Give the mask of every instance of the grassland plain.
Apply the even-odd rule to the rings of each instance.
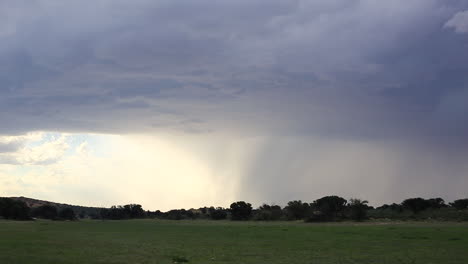
[[[283,263],[311,264],[316,263],[427,263],[468,263],[468,223],[368,223],[310,224],[295,222],[241,222],[137,220],[119,221],[90,221],[71,222],[37,221],[26,222],[0,221],[0,264],[45,263],[175,263],[266,263],[270,264]]]

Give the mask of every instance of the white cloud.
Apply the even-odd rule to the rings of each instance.
[[[85,142],[83,142],[76,148],[76,152],[78,155],[87,156],[90,154],[90,149],[89,144],[86,140]]]
[[[57,138],[53,138],[49,139],[45,138],[46,133],[30,133],[30,134],[18,136],[6,136],[0,137],[0,150],[4,149],[3,153],[0,152],[0,164],[33,165],[39,165],[50,164],[58,161],[65,153],[69,147],[66,141],[67,136],[63,135]]]
[[[460,33],[468,33],[468,10],[465,11],[456,13],[452,18],[445,23],[444,27],[449,28],[453,28],[455,32]]]

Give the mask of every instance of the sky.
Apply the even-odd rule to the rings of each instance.
[[[92,2],[41,0],[0,0],[0,196],[23,196],[66,203],[93,206],[138,203],[151,210],[211,206],[227,206],[236,200],[245,200],[256,206],[266,203],[284,205],[291,200],[312,201],[326,195],[366,199],[373,205],[396,202],[412,197],[441,197],[448,201],[468,196],[468,0],[399,0],[385,1],[363,0],[195,0],[97,0]]]

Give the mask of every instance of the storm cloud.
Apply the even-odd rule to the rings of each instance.
[[[76,133],[140,134],[167,133],[187,137],[222,135],[229,141],[258,139],[252,163],[242,176],[242,196],[258,200],[274,200],[274,193],[292,177],[298,184],[287,188],[278,202],[298,196],[308,198],[306,194],[321,189],[312,185],[322,183],[325,191],[341,192],[349,196],[359,194],[358,189],[337,187],[345,176],[331,167],[348,167],[349,181],[381,182],[389,193],[371,192],[367,194],[380,200],[401,198],[411,191],[394,192],[407,178],[413,187],[422,178],[441,188],[426,194],[421,188],[420,195],[448,193],[452,189],[457,194],[464,194],[457,186],[465,186],[467,169],[463,162],[468,152],[468,1],[416,0],[405,1],[339,0],[307,1],[274,0],[200,1],[98,0],[89,5],[79,1],[44,1],[1,1],[0,9],[0,134],[17,135],[33,131],[54,131]],[[0,153],[20,148],[16,142],[0,142]],[[431,170],[429,164],[439,164],[439,170]],[[328,180],[320,179],[321,175],[332,175]]]

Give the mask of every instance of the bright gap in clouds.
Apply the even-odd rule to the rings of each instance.
[[[41,199],[74,204],[97,206],[108,206],[127,203],[140,203],[147,209],[171,209],[183,206],[190,207],[209,205],[226,206],[234,197],[237,185],[227,179],[235,179],[239,173],[239,163],[233,160],[222,161],[224,167],[216,171],[209,167],[203,156],[194,154],[189,148],[183,149],[175,138],[168,138],[133,135],[120,136],[114,135],[43,133],[36,133],[15,137],[1,137],[0,146],[8,146],[15,142],[16,148],[11,147],[0,154],[0,191],[4,197],[21,195]],[[239,157],[232,148],[233,155],[226,155],[232,157]],[[225,175],[215,175],[221,170]],[[191,147],[198,148],[193,143]]]

